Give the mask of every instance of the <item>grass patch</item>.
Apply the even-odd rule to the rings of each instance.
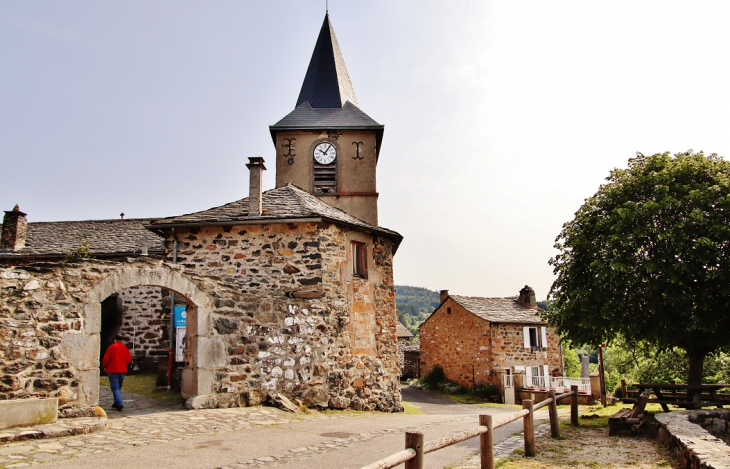
[[[404,414],[411,415],[416,415],[423,414],[423,412],[420,407],[417,406],[406,402],[403,402],[404,410]]]
[[[158,391],[156,387],[156,374],[135,374],[131,375],[127,374],[123,383],[122,390],[128,392],[148,397],[167,404],[182,405],[182,398],[179,392],[171,391]],[[109,382],[107,376],[101,376],[99,380],[100,386],[109,387]]]

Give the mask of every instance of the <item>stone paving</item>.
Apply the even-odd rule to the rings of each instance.
[[[196,437],[305,420],[330,419],[341,418],[347,414],[325,414],[314,412],[308,414],[294,415],[271,407],[255,407],[188,411],[182,407],[163,403],[139,395],[123,392],[125,404],[124,410],[120,412],[111,409],[112,398],[109,389],[101,387],[100,405],[108,411],[107,431],[93,434],[82,434],[49,440],[31,440],[0,445],[0,467],[9,469],[28,467],[51,461],[57,461],[169,441],[179,441]],[[255,467],[274,467],[292,462],[303,461],[321,454],[335,451],[364,442],[412,430],[420,430],[445,423],[440,421],[415,425],[401,426],[363,433],[345,433],[326,435],[332,437],[323,443],[291,449],[280,454],[273,454],[225,465],[222,469],[235,469]],[[523,438],[519,433],[495,445],[495,456],[499,458],[507,456],[523,445]],[[465,462],[459,469],[468,469],[479,467],[479,456],[475,455]],[[447,422],[473,421],[473,414],[453,417]],[[548,424],[536,426],[536,434],[541,435],[550,430]]]
[[[102,433],[86,434],[48,440],[28,440],[21,443],[12,442],[0,446],[0,468],[12,469],[26,467],[50,461],[56,461],[156,443],[182,440],[189,438],[289,422],[304,419],[324,419],[337,417],[320,414],[297,415],[289,414],[275,408],[256,407],[189,411],[181,407],[168,405],[139,395],[123,392],[125,404],[124,410],[120,412],[111,409],[111,394],[108,388],[102,387],[100,401],[109,416],[108,430]]]

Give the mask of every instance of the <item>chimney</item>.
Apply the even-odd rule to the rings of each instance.
[[[526,285],[520,292],[518,302],[524,306],[529,307],[536,307],[537,305],[536,298],[534,290],[530,287]]]
[[[440,293],[440,302],[442,303],[447,299],[449,295],[449,291],[447,290],[441,290]]]
[[[25,246],[27,227],[26,213],[21,212],[17,203],[12,211],[5,211],[0,242],[0,249],[15,251]]]
[[[249,162],[246,166],[250,171],[249,200],[249,216],[258,216],[262,214],[262,171],[266,169],[264,165],[264,159],[261,157],[249,157]]]

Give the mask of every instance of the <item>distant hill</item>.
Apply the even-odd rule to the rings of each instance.
[[[440,303],[438,292],[419,287],[405,286],[396,285],[396,302],[399,315],[399,319],[414,335],[418,335],[418,326],[427,319],[427,318]]]

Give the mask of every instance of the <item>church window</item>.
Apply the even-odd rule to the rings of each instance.
[[[367,261],[366,244],[359,242],[352,242],[352,262],[353,270],[352,272],[354,277],[367,278]]]

